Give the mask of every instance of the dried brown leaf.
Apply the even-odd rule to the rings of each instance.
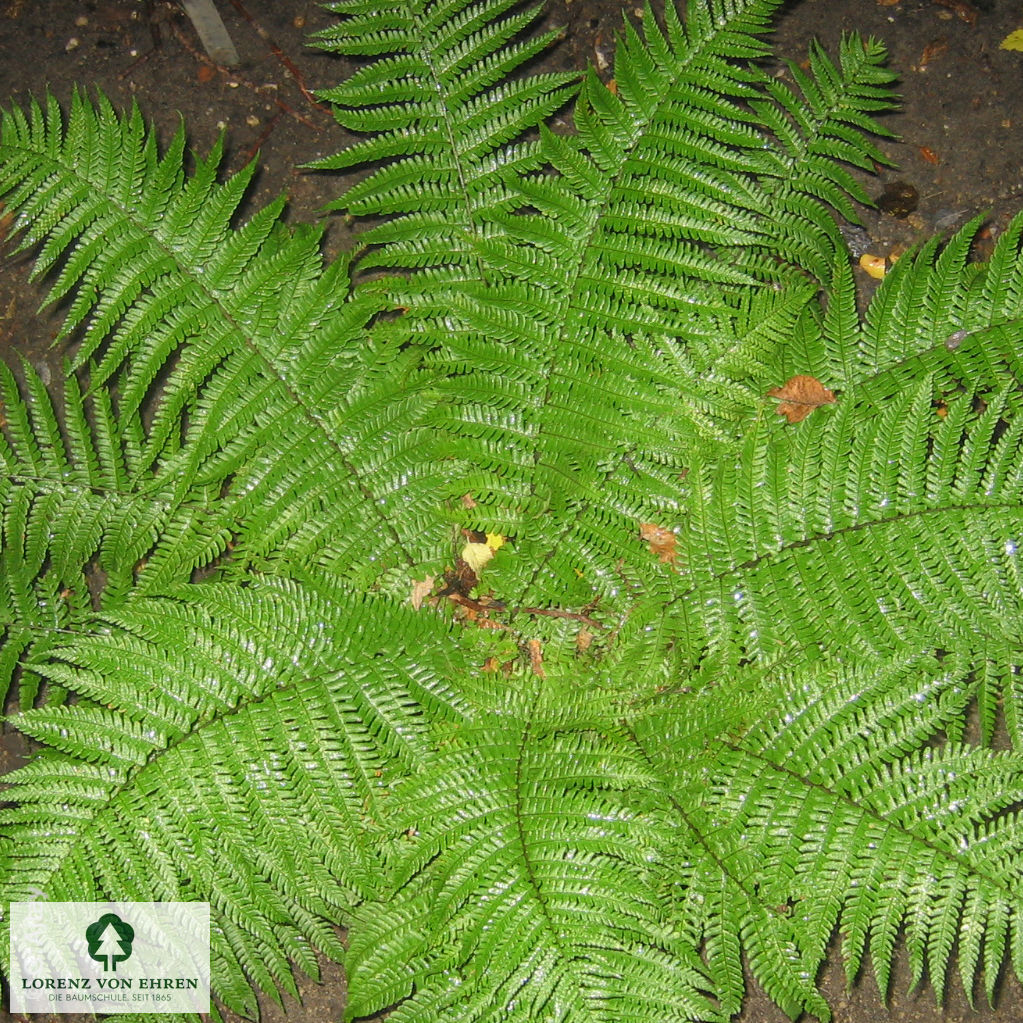
[[[967,0],[932,0],[933,3],[948,9],[954,12],[955,16],[972,27],[976,26],[979,13],[979,9]]]
[[[781,387],[771,389],[767,395],[781,400],[776,413],[786,416],[788,422],[794,424],[802,421],[816,408],[836,401],[834,393],[813,376],[805,375],[797,375],[792,377]]]
[[[948,49],[948,41],[944,38],[940,38],[931,41],[927,44],[922,52],[921,57],[918,63],[918,71],[924,71],[931,61],[945,53]]]
[[[542,646],[539,640],[535,639],[531,639],[527,641],[527,650],[530,662],[530,666],[534,674],[541,678],[546,678],[545,672],[543,667]]]
[[[660,561],[674,566],[675,559],[677,555],[676,546],[676,536],[671,530],[653,523],[641,523],[640,528],[640,537],[649,544],[650,552],[657,555]]]
[[[425,600],[431,593],[435,583],[436,577],[428,575],[423,581],[413,580],[412,590],[410,596],[410,602],[415,610],[419,610]]]

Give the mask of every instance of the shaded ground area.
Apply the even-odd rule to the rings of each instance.
[[[336,178],[299,171],[298,165],[339,149],[345,140],[328,113],[306,90],[329,85],[345,76],[343,62],[303,46],[304,35],[329,23],[331,17],[308,1],[217,0],[242,61],[238,68],[222,68],[206,58],[193,28],[177,4],[160,0],[0,0],[0,101],[22,104],[49,89],[66,104],[74,83],[99,88],[120,108],[135,99],[167,140],[183,116],[193,148],[205,153],[223,129],[227,138],[226,171],[239,170],[258,150],[260,170],[250,201],[256,208],[283,190],[290,196],[289,217],[305,221],[340,190]],[[892,67],[900,72],[903,110],[885,121],[902,139],[881,146],[900,169],[884,169],[869,186],[872,196],[917,194],[917,200],[897,200],[891,213],[865,210],[863,228],[849,233],[855,251],[887,258],[937,232],[948,232],[980,213],[989,218],[978,248],[981,255],[1023,200],[1023,54],[1000,49],[1000,42],[1023,23],[1023,7],[1001,0],[972,5],[961,0],[913,0],[892,4],[863,0],[807,0],[788,6],[777,24],[778,52],[799,62],[816,36],[832,51],[843,32],[857,31],[886,41]],[[1023,994],[1015,983],[1004,985],[998,1007],[971,1010],[956,981],[950,985],[945,1009],[936,1008],[930,990],[907,996],[909,980],[902,960],[886,1008],[869,976],[848,994],[840,964],[834,956],[823,982],[839,1023],[965,1023],[969,1020],[1023,1023]],[[60,315],[37,312],[42,292],[28,281],[29,260],[0,242],[0,351],[8,358],[19,352],[50,373],[60,366],[60,352],[49,349]],[[550,23],[567,26],[566,39],[547,59],[551,67],[576,68],[593,59],[606,79],[614,73],[609,60],[623,5],[612,0],[558,0],[551,4]],[[343,976],[335,965],[324,964],[324,985],[302,984],[303,1004],[266,1005],[264,1019],[319,1023],[340,1017],[344,1004]],[[755,988],[741,1023],[779,1023],[786,1018]],[[23,739],[9,732],[0,743],[0,773],[18,765],[28,749]],[[351,237],[343,218],[333,217],[325,245],[333,253]],[[32,1017],[42,1023],[73,1023],[88,1016]],[[866,290],[873,282],[857,270]]]

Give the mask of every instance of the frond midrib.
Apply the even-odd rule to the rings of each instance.
[[[794,781],[805,788],[824,795],[833,803],[840,803],[855,814],[867,817],[881,830],[895,829],[913,842],[925,848],[934,855],[982,879],[1005,898],[1007,903],[1020,904],[1023,900],[1023,876],[1013,889],[1010,877],[993,874],[975,861],[957,858],[952,850],[918,834],[900,822],[893,822],[871,807],[832,787],[810,779],[804,775],[768,758],[760,751],[749,746],[731,743],[726,739],[719,739],[722,746],[746,759],[753,760],[765,766],[775,773]]]
[[[794,550],[809,547],[848,535],[928,516],[957,513],[965,514],[986,512],[993,510],[1010,510],[1023,514],[1023,499],[1015,501],[992,501],[963,504],[947,504],[935,507],[928,507],[899,512],[867,521],[855,522],[826,533],[815,533],[799,539],[790,541],[747,560],[730,566],[727,571],[714,573],[706,578],[719,582],[731,574],[755,570],[771,559],[786,555]],[[673,598],[672,602],[682,601],[692,597],[697,592],[694,588]]]
[[[966,504],[953,504],[922,508],[901,512],[864,522],[855,522],[826,533],[815,533],[786,543],[722,570],[715,570],[705,575],[702,582],[668,599],[664,608],[693,605],[695,598],[700,596],[705,586],[722,582],[733,576],[756,571],[794,551],[826,544],[833,540],[918,519],[947,514],[978,515],[999,510],[1016,512],[1023,517],[1023,500],[1011,501],[991,501]],[[1007,623],[1007,636],[1016,636],[1016,632],[1011,631],[1011,623]],[[996,639],[992,633],[988,638]]]
[[[178,257],[177,251],[165,242],[149,224],[135,216],[130,208],[116,202],[102,185],[85,178],[95,195],[101,196],[107,208],[115,212],[162,252],[219,313],[230,327],[233,335],[259,363],[266,375],[281,390],[292,405],[335,453],[364,498],[364,507],[371,509],[382,530],[388,534],[410,568],[415,567],[415,558],[388,517],[381,512],[372,489],[329,429],[329,425],[299,393],[234,316],[229,311],[216,293],[212,291],[194,267],[185,265]],[[78,169],[51,158],[53,173],[63,175],[66,180],[83,177]],[[36,150],[12,146],[12,152],[20,152],[40,163],[44,162],[44,155]]]
[[[102,804],[97,804],[86,824],[79,823],[74,837],[77,842],[95,837],[98,848],[102,843],[103,830],[101,826],[105,815],[113,811],[114,806],[122,795],[139,786],[149,772],[158,770],[161,757],[195,743],[201,743],[204,729],[219,728],[224,722],[246,713],[253,707],[272,702],[305,683],[319,678],[325,681],[338,673],[338,669],[321,663],[321,674],[317,675],[307,672],[286,686],[270,686],[262,693],[252,694],[246,693],[232,706],[221,705],[216,711],[191,723],[177,736],[171,737],[164,745],[154,749],[144,763],[124,768],[124,779],[109,788]],[[367,792],[378,788],[380,779],[362,774]],[[63,868],[63,861],[56,861],[52,874],[58,875]],[[360,759],[353,759],[360,772],[364,768]],[[265,639],[272,640],[274,633],[263,633]],[[130,718],[144,725],[145,719]],[[67,755],[73,762],[78,759]]]
[[[594,238],[603,217],[607,214],[610,201],[628,167],[630,156],[663,105],[668,102],[672,90],[668,85],[640,118],[638,111],[629,112],[633,127],[632,139],[623,147],[620,163],[614,174],[605,176],[604,196],[587,211],[587,226],[577,243],[575,259],[565,268],[561,280],[565,285],[562,299],[558,304],[558,329],[550,347],[552,354],[542,370],[544,382],[538,406],[545,409],[550,403],[554,382],[558,375],[557,362],[561,350],[569,344],[569,333],[573,326],[569,310],[576,307],[580,276],[594,245]],[[576,510],[566,515],[564,523],[559,530],[553,530],[554,535],[546,552],[538,560],[536,569],[521,591],[518,602],[523,603],[536,586],[544,565],[554,552],[575,529],[576,520],[589,509],[590,501],[579,501]],[[704,37],[699,47],[690,47],[683,61],[675,61],[675,80],[697,62],[716,37],[716,33]],[[632,446],[620,455],[613,465],[603,472],[604,480],[612,478],[637,450],[637,446]],[[539,466],[543,451],[541,440],[544,430],[540,423],[534,442],[533,463]],[[536,473],[529,490],[530,498],[536,498]],[[727,23],[727,17],[715,23],[719,32]]]
[[[441,103],[445,131],[458,175],[459,189],[462,195],[462,207],[467,212],[468,228],[467,235],[473,249],[473,255],[479,279],[485,280],[485,266],[478,248],[478,231],[480,226],[476,221],[476,212],[467,183],[464,154],[457,142],[458,137],[450,103]],[[405,7],[413,24],[418,28],[417,35],[420,41],[419,57],[430,72],[436,95],[445,96],[440,70],[441,62],[437,59],[434,51],[428,44],[430,33],[423,24],[420,5],[410,3],[406,0]]]

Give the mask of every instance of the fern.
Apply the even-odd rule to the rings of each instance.
[[[787,1015],[831,1016],[815,982],[837,932],[850,982],[868,959],[886,992],[898,941],[940,997],[950,972],[993,1001],[1005,962],[1023,977],[1023,794],[1021,658],[1023,215],[1009,225],[986,264],[969,258],[979,220],[902,258],[862,314],[836,216],[854,217],[891,98],[881,45],[848,36],[834,62],[818,47],[779,79],[760,67],[775,0],[698,0],[623,23],[612,89],[595,75],[530,74],[527,65],[556,35],[532,30],[538,13],[502,0],[374,3],[340,0],[317,45],[361,61],[352,78],[322,95],[360,140],[319,167],[372,169],[332,206],[373,219],[355,254],[324,265],[318,228],[284,228],[280,201],[234,225],[251,169],[219,181],[219,147],[187,173],[182,132],[161,152],[141,116],[77,94],[66,117],[53,100],[5,113],[0,132],[0,189],[77,346],[59,399],[26,367],[2,370],[2,678],[21,705],[9,720],[40,744],[34,760],[6,778],[3,899],[209,901],[218,1005],[251,1017],[257,993],[295,992],[294,969],[315,975],[317,950],[346,963],[350,1019],[392,1008],[392,1020],[725,1021],[742,1008],[747,967]],[[832,400],[787,418],[768,394],[801,375],[830,390]],[[571,101],[574,132],[556,135],[547,119]]]

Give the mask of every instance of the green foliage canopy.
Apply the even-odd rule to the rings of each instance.
[[[884,991],[900,933],[915,975],[942,991],[950,968],[991,997],[1004,959],[1023,976],[1023,789],[1019,547],[1023,544],[1023,218],[1005,230],[987,264],[969,259],[977,222],[900,260],[861,318],[847,251],[835,221],[867,198],[851,168],[872,169],[891,80],[879,44],[849,36],[834,61],[819,48],[778,78],[759,66],[775,0],[697,0],[622,26],[612,90],[597,77],[525,72],[554,35],[530,32],[538,13],[505,0],[340,0],[318,45],[359,61],[353,77],[322,95],[363,139],[319,166],[374,168],[332,205],[375,220],[356,255],[323,265],[318,228],[285,229],[279,202],[231,226],[252,170],[219,181],[219,148],[185,175],[183,133],[161,153],[140,115],[76,95],[66,118],[53,100],[3,115],[0,189],[78,341],[59,403],[28,366],[2,372],[0,670],[21,704],[12,721],[43,748],[8,780],[3,856],[4,900],[208,900],[213,907],[215,991],[221,1005],[251,1016],[255,992],[294,991],[294,966],[316,975],[316,948],[346,962],[351,1019],[395,1006],[392,1021],[724,1021],[742,1007],[744,961],[787,1014],[830,1015],[814,981],[837,929],[850,979],[868,956]],[[767,394],[795,376],[813,377],[836,398],[791,423]],[[470,568],[462,547],[487,540],[497,553]],[[548,119],[571,102],[574,132],[556,135]]]

